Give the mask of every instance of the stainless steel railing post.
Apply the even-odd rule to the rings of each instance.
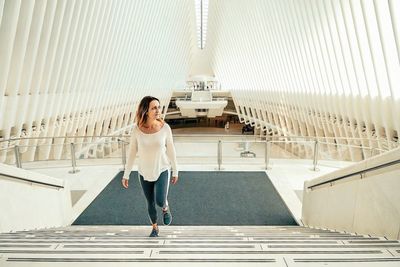
[[[122,160],[123,170],[125,170],[126,162],[126,145],[124,140],[118,139],[120,140],[118,140],[121,144]]]
[[[314,151],[313,166],[313,171],[318,171],[317,165],[318,161],[318,154],[319,150],[318,152],[319,147],[318,144],[318,140],[315,140],[314,147]]]
[[[71,148],[71,156],[72,166],[72,170],[68,173],[76,173],[80,171],[76,168],[76,162],[75,147],[74,143],[72,143],[70,144]]]
[[[218,170],[221,170],[222,160],[222,142],[220,139],[218,142],[218,155],[217,153],[218,157]]]
[[[265,146],[265,168],[266,170],[269,169],[270,154],[271,148],[271,143],[267,140],[266,139]]]
[[[20,157],[19,146],[17,145],[15,145],[14,148],[15,157],[16,161],[16,167],[18,168],[22,168],[21,158]]]

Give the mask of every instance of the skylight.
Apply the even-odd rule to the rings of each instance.
[[[196,21],[197,35],[197,44],[200,49],[204,49],[206,41],[207,28],[208,14],[208,0],[195,0]]]

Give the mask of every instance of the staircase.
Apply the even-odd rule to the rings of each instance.
[[[400,241],[389,239],[294,226],[160,226],[160,238],[147,238],[150,231],[150,226],[70,226],[70,227],[32,231],[24,231],[0,234],[0,266],[107,266],[167,266],[328,266],[400,266]]]

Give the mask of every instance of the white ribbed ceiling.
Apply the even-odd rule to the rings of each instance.
[[[195,0],[0,0],[0,135],[4,138],[23,135],[45,136],[83,134],[103,134],[112,133],[131,123],[137,102],[144,94],[158,95],[163,106],[167,106],[173,88],[182,87],[189,76],[203,74],[214,75],[224,89],[231,90],[241,119],[267,128],[274,124],[279,134],[348,137],[394,140],[400,130],[400,0],[209,0],[207,38],[204,51],[197,48]]]
[[[205,52],[211,63],[211,68],[224,89],[231,90],[241,116],[245,120],[263,126],[269,123],[277,126],[279,134],[296,135],[358,137],[393,140],[398,135],[400,128],[400,0],[247,0],[219,0],[210,1],[208,35]]]
[[[128,118],[134,111],[136,102],[144,95],[151,94],[158,96],[165,106],[169,100],[172,88],[184,84],[188,74],[192,51],[196,44],[195,35],[194,2],[185,0],[164,1],[154,0],[89,0],[0,0],[0,135],[6,138],[19,135],[24,128],[30,136],[31,129],[42,125],[42,135],[54,135],[75,134],[80,125],[97,124],[97,132],[106,133],[110,131],[103,126],[113,119],[114,123],[119,120],[125,126],[128,122]]]

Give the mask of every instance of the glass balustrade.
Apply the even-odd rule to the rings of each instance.
[[[360,138],[340,139],[334,138],[288,137],[265,137],[238,135],[175,135],[174,140],[178,163],[186,165],[206,165],[218,170],[235,168],[239,166],[260,169],[272,168],[276,163],[280,163],[285,160],[294,160],[298,163],[308,165],[314,170],[318,170],[317,165],[324,165],[328,166],[342,162],[346,164],[363,160],[380,154],[393,148],[393,144],[377,146],[384,143]],[[120,136],[68,137],[52,137],[10,139],[0,142],[0,159],[4,163],[27,169],[42,168],[47,166],[56,167],[72,167],[71,172],[79,172],[79,166],[108,165],[120,165],[125,166],[129,147],[129,136]]]

